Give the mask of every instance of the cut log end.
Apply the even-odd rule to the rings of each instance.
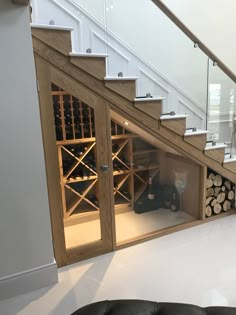
[[[216,175],[213,181],[213,185],[217,187],[223,186],[222,185],[222,176],[220,175]]]
[[[219,214],[221,212],[222,208],[222,206],[218,203],[216,203],[213,208],[213,212],[216,214]]]
[[[210,217],[212,214],[212,210],[211,206],[208,205],[206,208],[205,213],[207,217]]]
[[[223,211],[225,211],[225,212],[229,210],[230,210],[231,206],[231,204],[229,200],[225,200],[223,204]]]

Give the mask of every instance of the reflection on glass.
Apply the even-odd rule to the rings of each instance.
[[[66,248],[71,248],[90,243],[101,239],[100,218],[98,180],[96,160],[95,123],[94,110],[77,98],[70,95],[55,85],[52,85],[52,93],[54,113],[56,136],[60,169],[62,198],[63,202],[63,213]]]
[[[140,84],[137,87],[137,96],[145,96],[148,92],[153,96],[164,96],[163,107],[163,112],[168,112],[173,110],[180,114],[188,114],[187,127],[205,128],[205,116],[207,101],[207,65],[208,57],[198,48],[194,48],[194,44],[152,1],[144,0],[106,0],[106,16],[108,59],[108,75],[117,77],[120,72],[124,77],[138,75]],[[179,93],[184,92],[180,98],[170,96],[176,94],[177,89]],[[171,108],[169,108],[168,101],[171,97]],[[147,64],[151,65],[152,71],[146,67]],[[155,33],[155,39],[151,35]]]
[[[116,240],[118,244],[129,242],[149,235],[154,232],[183,223],[189,222],[199,218],[199,166],[195,164],[172,149],[167,145],[160,142],[155,144],[156,139],[145,133],[139,128],[131,123],[125,125],[121,116],[112,112],[111,130],[113,130],[111,137],[112,139],[112,155],[113,163],[114,195],[116,231]]]
[[[185,191],[187,183],[187,175],[186,171],[181,171],[183,172],[173,170],[174,174],[174,184],[179,195],[179,210],[185,210],[183,209],[182,198],[183,192]]]
[[[232,140],[234,132],[234,117],[236,113],[235,102],[235,84],[218,66],[214,66],[214,62],[209,62],[209,77],[208,104],[208,123],[207,127],[208,133],[208,140],[217,141],[215,142],[228,144],[228,152],[231,153]]]

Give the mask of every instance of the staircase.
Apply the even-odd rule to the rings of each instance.
[[[187,115],[179,115],[172,112],[166,114],[162,112],[162,107],[163,97],[150,97],[136,98],[136,91],[137,77],[106,77],[106,58],[110,57],[105,54],[90,54],[72,53],[71,32],[74,29],[62,27],[61,26],[32,26],[32,33],[34,52],[49,63],[55,70],[52,78],[52,82],[60,86],[66,90],[68,82],[66,78],[68,78],[83,88],[85,92],[94,97],[98,96],[110,105],[111,109],[120,114],[157,139],[200,165],[209,167],[215,171],[233,182],[236,182],[236,158],[225,157],[224,151],[226,146],[223,144],[207,143],[207,131],[201,130],[194,128],[186,129],[186,123]]]

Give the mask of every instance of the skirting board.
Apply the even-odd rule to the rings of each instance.
[[[56,284],[58,281],[58,275],[56,262],[54,261],[53,263],[45,265],[32,269],[19,273],[11,275],[6,277],[0,278],[0,300],[7,299],[12,297],[30,292],[41,288],[50,286]]]

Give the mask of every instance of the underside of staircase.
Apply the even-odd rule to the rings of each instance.
[[[89,102],[90,95],[93,100],[97,97],[101,99],[110,106],[111,110],[122,116],[151,136],[181,154],[187,157],[199,165],[208,167],[224,177],[236,183],[236,159],[225,159],[225,144],[207,144],[207,132],[203,130],[186,130],[186,122],[187,116],[173,113],[165,114],[162,113],[162,97],[152,97],[136,98],[136,77],[106,77],[106,60],[109,56],[102,54],[88,54],[72,53],[71,34],[72,28],[52,27],[46,27],[34,26],[32,30],[33,46],[35,54],[49,63],[52,70],[52,82],[66,90],[70,85],[70,89],[75,89],[75,86],[80,87],[80,90],[87,98]]]

